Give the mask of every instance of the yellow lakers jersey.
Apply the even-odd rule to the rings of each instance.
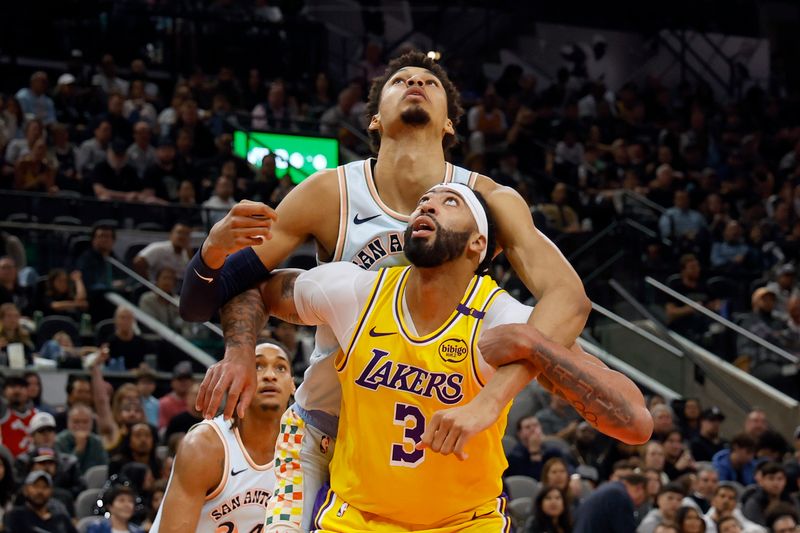
[[[414,336],[409,330],[402,314],[402,302],[410,267],[394,267],[381,270],[361,314],[349,346],[338,354],[335,362],[342,385],[342,402],[338,437],[331,467],[331,487],[340,498],[358,509],[400,522],[418,524],[436,524],[458,513],[475,508],[500,495],[502,488],[501,476],[507,465],[501,442],[505,429],[508,406],[495,424],[471,440],[465,450],[469,457],[464,461],[427,450],[415,450],[427,423],[436,411],[469,403],[485,383],[477,359],[476,342],[485,313],[501,290],[491,278],[475,276],[470,282],[458,307],[441,327],[425,337]]]

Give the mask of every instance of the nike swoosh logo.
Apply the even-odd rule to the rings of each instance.
[[[211,283],[214,281],[213,278],[205,277],[199,274],[196,269],[193,269],[196,275],[201,279],[207,282],[207,283]]]
[[[235,476],[247,470],[247,468],[245,468],[238,471],[236,471],[232,469],[231,472],[231,476]]]
[[[354,224],[359,225],[379,217],[381,216],[380,214],[365,218],[360,219],[358,213],[356,213],[353,220]]]
[[[393,335],[397,333],[395,332],[377,332],[375,331],[375,327],[374,327],[369,331],[369,335],[372,337],[379,337]]]

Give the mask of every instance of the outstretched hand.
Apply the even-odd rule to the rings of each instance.
[[[198,393],[195,407],[207,420],[214,417],[222,404],[223,398],[227,398],[223,415],[225,420],[229,420],[233,415],[235,408],[238,418],[244,418],[246,410],[254,396],[256,385],[255,353],[252,351],[228,348],[223,360],[211,365],[207,371]]]
[[[213,250],[224,255],[229,255],[248,246],[254,246],[272,238],[271,229],[272,224],[277,218],[276,212],[270,207],[263,203],[246,200],[242,200],[231,208],[226,215],[211,228],[205,246],[211,250],[204,249],[204,252]]]

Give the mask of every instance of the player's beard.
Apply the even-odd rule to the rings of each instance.
[[[429,113],[419,105],[415,105],[409,108],[408,108],[401,113],[400,117],[404,124],[412,126],[426,126],[431,120]]]
[[[435,227],[434,241],[429,244],[424,238],[412,237],[411,224],[406,228],[404,239],[404,252],[410,263],[419,268],[430,268],[437,267],[459,257],[463,254],[471,234],[470,230],[461,232],[444,229],[436,220],[431,217]]]

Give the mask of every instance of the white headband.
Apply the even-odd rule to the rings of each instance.
[[[479,234],[483,236],[486,240],[487,244],[481,254],[479,263],[483,261],[486,256],[488,248],[488,220],[483,206],[480,202],[472,189],[465,185],[458,183],[440,183],[429,189],[429,192],[438,189],[447,189],[452,191],[462,198],[469,209],[477,225]]]

